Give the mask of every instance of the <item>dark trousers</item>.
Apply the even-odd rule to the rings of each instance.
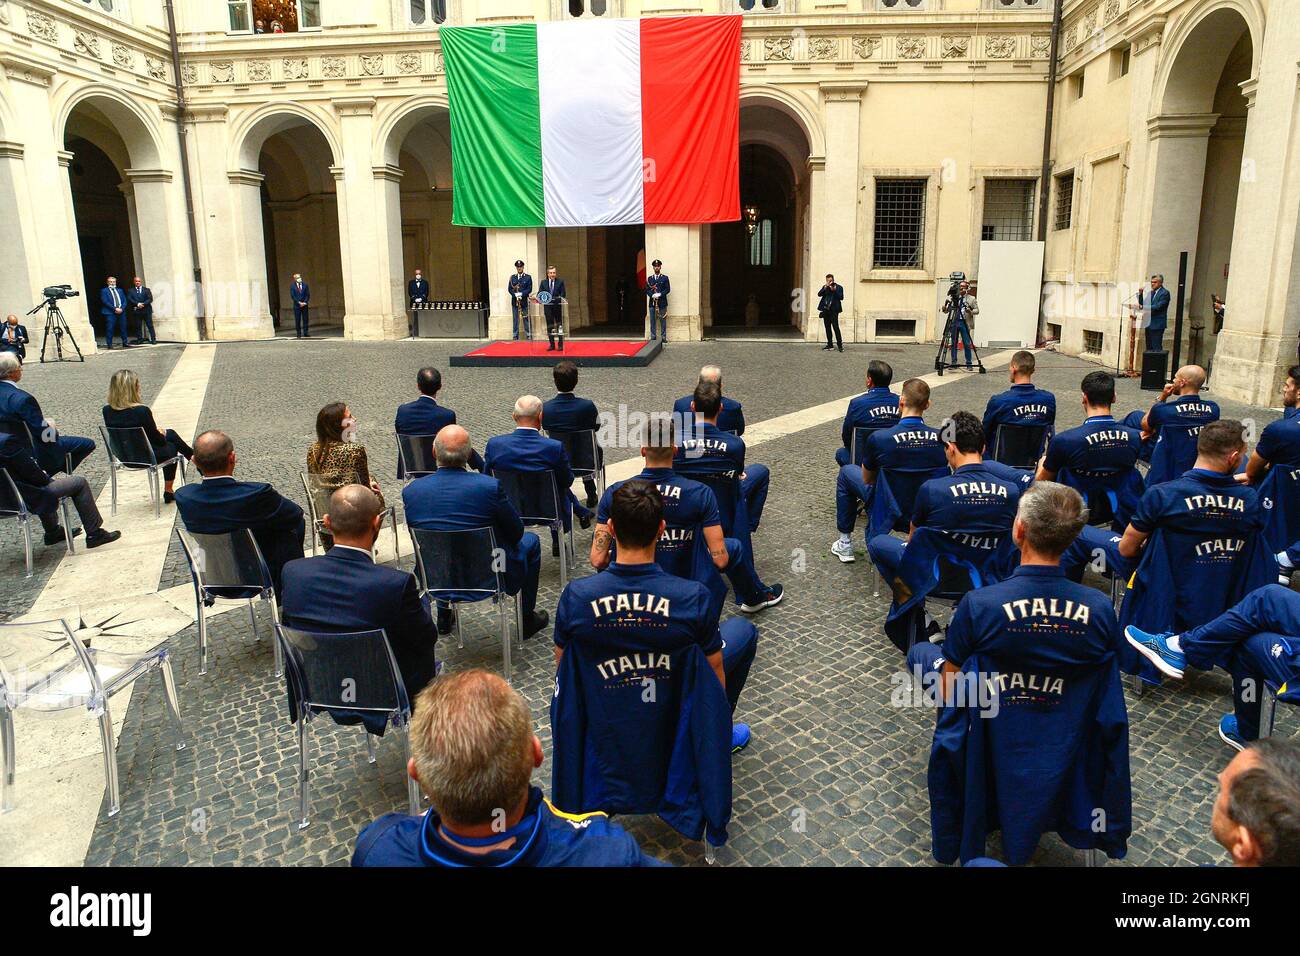
[[[36,435],[37,449],[35,456],[43,469],[51,475],[68,471],[68,458],[71,458],[71,468],[74,472],[79,464],[95,450],[96,444],[92,439],[78,436],[58,436],[53,446],[41,445],[42,435]]]
[[[724,538],[728,554],[728,564],[723,572],[731,583],[736,604],[753,604],[769,590],[758,576],[754,567],[752,556],[737,538]]]
[[[723,643],[722,654],[724,671],[726,678],[726,693],[733,714],[743,689],[756,654],[757,630],[753,623],[742,618],[730,618],[721,623],[720,630]]]
[[[538,588],[541,555],[539,538],[535,533],[525,532],[512,552],[508,554],[505,578],[505,586],[508,594],[513,595],[522,592],[521,605],[524,616],[528,617],[534,612]]]
[[[832,338],[837,346],[842,348],[842,337],[839,324],[839,313],[822,312],[822,316],[824,324],[827,344],[832,344]]]
[[[295,302],[294,307],[295,333],[299,336],[303,336],[308,334],[309,317],[309,307],[300,307]]]
[[[1260,704],[1264,680],[1276,688],[1300,675],[1300,627],[1300,595],[1281,585],[1272,584],[1252,592],[1233,608],[1208,623],[1185,632],[1180,641],[1188,663],[1195,667],[1208,670],[1217,665],[1225,668],[1233,676],[1235,709],[1239,732],[1244,739],[1253,740],[1259,736]]]
[[[156,336],[151,311],[137,314],[139,325],[137,332],[136,344],[143,344],[146,336],[146,330],[150,344],[156,344]]]
[[[758,529],[768,495],[770,482],[770,471],[767,466],[760,464],[747,465],[741,484],[741,491],[745,498],[752,532]]]
[[[1161,351],[1163,338],[1165,332],[1165,328],[1153,328],[1149,327],[1145,330],[1146,348],[1147,351]]]
[[[868,542],[868,552],[871,559],[878,567],[881,577],[886,583],[891,585],[897,574],[905,553],[906,544],[904,540],[888,534],[882,534],[874,537]]]
[[[253,534],[271,575],[274,589],[277,599],[282,599],[282,568],[290,561],[304,557],[304,535],[306,530],[305,519],[299,518],[295,528],[287,530],[276,530],[264,528],[253,529]]]
[[[111,349],[115,332],[115,330],[123,346],[129,344],[125,310],[122,314],[110,313],[105,315],[106,331],[106,346]]]
[[[559,339],[562,343],[564,331],[561,307],[555,306],[548,306],[544,309],[548,338],[554,337]]]
[[[193,450],[173,429],[167,429],[165,433],[166,443],[153,449],[158,460],[173,459],[179,454],[188,460],[193,456]],[[166,482],[174,481],[177,469],[177,463],[173,461],[163,467],[163,475]]]
[[[520,340],[520,326],[522,321],[524,339],[531,339],[531,330],[527,299],[514,299],[512,295],[513,339]]]
[[[649,298],[649,317],[650,339],[656,338],[657,328],[661,329],[664,340],[666,341],[666,316],[663,306],[659,304],[660,300]]]

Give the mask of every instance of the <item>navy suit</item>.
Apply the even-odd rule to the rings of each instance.
[[[563,336],[563,307],[562,302],[567,296],[564,280],[557,278],[553,280],[548,278],[541,281],[537,292],[549,292],[551,297],[550,302],[542,307],[547,325],[548,336]]]
[[[106,343],[108,348],[112,347],[114,333],[116,329],[123,345],[129,345],[126,326],[126,318],[128,307],[124,289],[117,287],[105,287],[100,291],[101,315],[105,318],[106,330]]]
[[[71,469],[75,469],[97,446],[90,438],[60,435],[45,418],[36,399],[11,381],[3,380],[0,384],[0,432],[12,434],[23,444],[27,445],[27,437],[22,427],[25,422],[35,444],[34,454],[42,469],[52,475],[68,470],[67,456],[71,455]]]
[[[729,432],[743,437],[745,429],[745,421],[741,403],[724,395],[717,421],[717,428],[722,431]],[[696,420],[692,411],[693,395],[688,395],[678,399],[674,404],[673,412],[682,431],[687,431]]]
[[[599,430],[599,415],[596,405],[589,399],[576,397],[572,392],[560,393],[543,405],[543,425],[548,433],[562,432],[595,431]],[[584,488],[589,496],[595,496],[595,481],[593,477],[583,477]],[[597,464],[603,459],[602,449],[597,446]]]
[[[540,544],[537,535],[525,531],[522,521],[495,478],[461,469],[445,468],[415,480],[405,487],[402,494],[405,515],[408,527],[445,531],[466,530],[484,527],[493,528],[497,546],[506,553],[505,585],[508,593],[517,594],[522,589],[522,607],[525,618],[534,612],[540,565]]]
[[[308,334],[309,316],[310,286],[304,280],[296,283],[291,283],[289,289],[289,296],[293,303],[295,326],[296,336],[304,336]]]
[[[411,573],[375,564],[369,553],[337,545],[323,555],[291,561],[283,567],[284,596],[281,610],[284,626],[312,632],[341,633],[383,629],[391,647],[412,707],[418,694],[436,675],[435,646],[437,635],[427,600],[421,597],[418,583]],[[372,715],[365,720],[370,731],[382,733],[383,723]],[[355,724],[357,717],[338,721]]]
[[[1149,318],[1146,330],[1146,347],[1148,351],[1158,351],[1162,349],[1162,343],[1163,335],[1167,326],[1167,311],[1172,297],[1167,289],[1163,285],[1159,288],[1145,293],[1140,293],[1139,303],[1143,303],[1149,295]]]
[[[400,405],[397,411],[394,424],[396,435],[435,435],[445,426],[457,423],[456,413],[449,408],[439,405],[434,397],[421,395],[416,400]],[[479,471],[483,471],[483,462],[477,451],[472,451],[470,463],[471,467]],[[399,457],[397,478],[401,480],[404,476],[402,463]]]
[[[305,523],[302,508],[281,495],[268,483],[240,481],[228,476],[214,476],[201,482],[184,485],[175,491],[177,509],[187,530],[199,534],[224,534],[244,529],[251,530],[271,574],[277,595],[282,595],[282,570],[289,561],[302,557]]]
[[[0,434],[0,467],[8,472],[29,511],[38,515],[52,515],[58,507],[58,498],[47,489],[51,479],[38,465],[24,441],[9,434]]]
[[[507,287],[507,294],[511,305],[513,320],[513,339],[519,339],[519,330],[521,317],[524,325],[525,338],[531,337],[528,309],[528,301],[533,289],[533,280],[529,274],[516,272],[510,276]]]
[[[156,336],[153,324],[153,297],[150,289],[142,285],[138,288],[133,286],[126,291],[126,300],[128,304],[127,314],[139,320],[140,325],[137,335],[137,344],[142,344],[145,338],[146,328],[151,345],[156,343]]]
[[[574,478],[564,447],[557,441],[543,436],[539,431],[529,428],[518,428],[511,433],[490,438],[486,446],[484,457],[484,471],[490,475],[497,470],[525,472],[551,471],[555,474],[557,487],[562,495],[567,494],[575,512],[581,517],[590,517],[591,512],[580,504],[572,493],[571,488]],[[567,531],[571,524],[571,515],[566,511],[562,516]]]
[[[10,326],[7,322],[0,326],[0,351],[12,351],[16,353],[20,360],[25,359],[25,345],[30,342],[28,331],[24,325],[20,324]]]
[[[666,319],[668,303],[668,296],[671,288],[668,276],[661,274],[652,274],[647,276],[646,293],[649,305],[650,329],[650,338],[656,338],[656,317],[666,342]],[[659,293],[659,298],[655,298],[655,293]]]

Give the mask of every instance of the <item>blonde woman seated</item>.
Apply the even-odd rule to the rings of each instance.
[[[319,477],[321,485],[332,491],[349,484],[359,484],[370,487],[380,498],[382,507],[383,498],[379,485],[370,477],[366,449],[363,445],[352,440],[355,434],[356,422],[346,404],[337,402],[321,408],[316,421],[316,439],[307,453],[307,473]]]
[[[136,372],[124,369],[114,373],[110,381],[107,404],[102,409],[104,424],[109,428],[143,428],[158,461],[170,460],[163,468],[164,486],[164,502],[174,503],[174,480],[177,469],[176,455],[191,461],[194,450],[172,429],[161,431],[155,422],[151,409],[141,401],[141,384]]]

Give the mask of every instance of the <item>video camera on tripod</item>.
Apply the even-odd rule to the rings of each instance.
[[[964,315],[965,304],[961,286],[968,279],[963,271],[954,271],[949,274],[950,286],[947,293],[947,301],[943,310],[946,314],[946,320],[938,351],[935,360],[935,372],[942,377],[945,368],[959,368],[956,362],[956,351],[958,343],[956,322],[960,316],[966,326],[966,336],[971,346],[967,354],[968,362],[966,368],[971,369],[969,361],[972,352],[978,372],[983,375],[987,371],[979,357],[978,350],[970,336],[969,322]],[[944,360],[945,352],[952,349],[953,361],[949,362]]]
[[[84,362],[84,357],[76,343],[70,328],[57,303],[61,300],[79,296],[81,292],[73,291],[71,284],[59,284],[46,287],[42,290],[44,299],[25,314],[33,315],[45,308],[46,320],[41,349],[41,363],[46,362],[46,346],[51,333],[54,335],[57,360],[64,361],[63,339],[65,335],[79,360]]]

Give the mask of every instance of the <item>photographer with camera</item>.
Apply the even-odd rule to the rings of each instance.
[[[970,284],[964,277],[950,287],[947,299],[942,308],[943,313],[949,317],[950,327],[948,338],[951,343],[951,366],[956,367],[958,363],[958,338],[960,337],[965,355],[965,367],[972,370],[972,350],[973,346],[970,331],[974,324],[974,316],[978,315],[979,309],[975,296],[969,293]]]
[[[17,314],[8,314],[4,325],[0,327],[0,351],[11,351],[21,360],[25,359],[25,346],[30,340],[26,327],[18,322]]]

